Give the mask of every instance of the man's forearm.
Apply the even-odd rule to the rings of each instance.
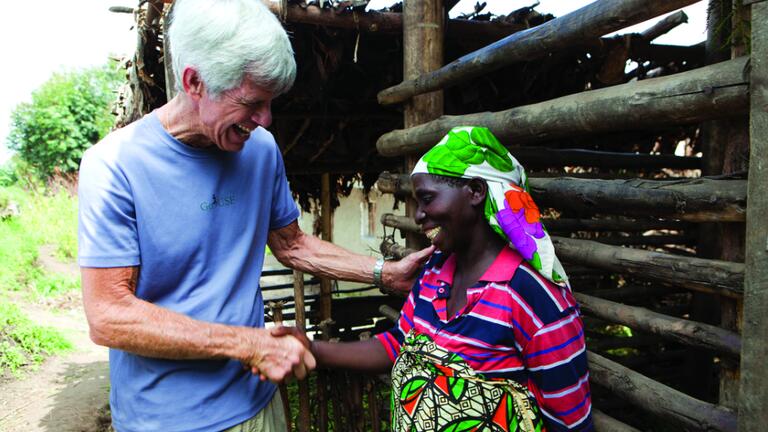
[[[249,351],[255,351],[253,345],[263,343],[257,329],[230,326],[200,321],[139,299],[134,294],[139,269],[129,267],[113,269],[84,269],[82,273],[83,299],[92,339],[95,343],[145,356],[174,359],[232,358],[246,361]]]
[[[277,256],[281,263],[289,267],[319,276],[339,280],[366,283],[373,283],[373,269],[376,261],[374,257],[357,254],[343,248],[310,235],[302,235],[297,244],[285,249],[283,253]]]
[[[243,361],[248,357],[244,348],[257,342],[254,334],[246,335],[256,330],[200,321],[135,298],[129,304],[112,306],[108,315],[97,319],[91,326],[91,338],[95,343],[144,356],[169,359],[199,359],[232,358]]]

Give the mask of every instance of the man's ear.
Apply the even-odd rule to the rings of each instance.
[[[484,179],[479,177],[475,177],[470,179],[466,186],[469,190],[470,194],[470,204],[473,206],[484,205],[486,197],[488,193],[488,188],[487,184]]]
[[[182,76],[182,82],[184,90],[193,100],[198,101],[204,93],[205,86],[198,71],[194,68],[189,66],[184,69]]]

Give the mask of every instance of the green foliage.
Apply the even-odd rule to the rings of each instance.
[[[115,99],[115,90],[120,80],[120,75],[115,64],[77,71],[55,73],[51,78],[32,94],[32,102],[19,104],[11,114],[11,129],[8,141],[9,148],[16,150],[21,158],[28,163],[40,178],[46,178],[57,172],[69,173],[77,171],[83,152],[89,147],[94,144],[108,132],[114,120],[111,114],[111,105]]]
[[[75,278],[45,274],[38,265],[39,247],[48,244],[52,245],[60,261],[73,261],[76,254],[77,200],[64,190],[54,193],[27,192],[18,186],[0,188],[0,202],[14,202],[20,207],[20,215],[0,221],[0,236],[3,240],[0,244],[0,291],[26,291],[45,296],[57,295],[65,291],[79,289],[79,283]]]
[[[19,310],[17,306],[9,303],[0,303],[0,372],[17,374],[20,367],[39,364],[46,356],[71,349],[72,345],[65,337],[52,328],[37,326]]]

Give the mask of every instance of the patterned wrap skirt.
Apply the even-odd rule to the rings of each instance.
[[[484,431],[491,432],[538,432],[545,431],[540,411],[534,398],[525,386],[508,379],[485,379],[482,374],[477,373],[459,356],[440,347],[428,335],[418,334],[412,330],[406,337],[392,371],[392,430],[396,432],[423,432],[427,431],[452,432]]]

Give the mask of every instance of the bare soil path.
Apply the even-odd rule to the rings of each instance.
[[[109,388],[108,350],[91,343],[88,334],[88,328],[79,298],[79,293],[75,292],[48,304],[26,302],[20,297],[12,299],[35,323],[57,328],[74,344],[74,351],[48,359],[34,371],[29,371],[21,378],[0,382],[0,432],[94,432],[106,430],[110,422],[107,408]],[[41,250],[40,263],[49,271],[72,274],[78,268],[74,264],[57,262],[47,250]]]

